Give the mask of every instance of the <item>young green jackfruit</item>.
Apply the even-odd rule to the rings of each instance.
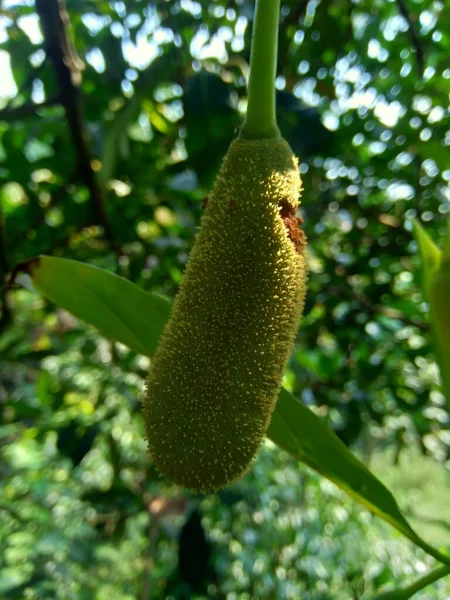
[[[208,491],[219,488],[245,473],[256,453],[268,427],[280,388],[284,368],[291,352],[303,306],[306,284],[305,239],[295,217],[301,186],[297,161],[286,141],[280,138],[252,140],[238,138],[232,144],[225,158],[208,203],[171,315],[150,368],[144,402],[144,413],[151,459],[159,471],[178,484],[196,491]]]

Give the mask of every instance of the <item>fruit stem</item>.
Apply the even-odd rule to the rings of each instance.
[[[255,139],[272,138],[280,135],[276,120],[275,85],[278,45],[278,32],[280,8],[280,0],[256,0],[251,48],[250,71],[248,90],[248,100],[246,117],[240,132],[240,137]]]

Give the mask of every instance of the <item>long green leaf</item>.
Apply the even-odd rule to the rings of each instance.
[[[334,433],[310,410],[285,389],[282,388],[267,435],[273,442],[299,460],[305,463],[334,483],[363,505],[389,523],[432,556],[441,561],[450,564],[450,557],[442,554],[419,537],[403,516],[391,492],[354,456]]]
[[[374,600],[407,600],[427,586],[450,574],[450,567],[446,566],[441,566],[420,578],[414,583],[402,589],[390,591],[377,596]]]
[[[46,256],[42,256],[25,264],[21,267],[30,274],[34,285],[44,296],[59,306],[69,311],[77,317],[95,326],[105,337],[122,343],[138,353],[147,354],[149,346],[154,352],[165,323],[169,317],[171,306],[168,300],[156,294],[146,292],[128,280],[93,266],[72,260]]]
[[[440,371],[442,382],[442,388],[447,400],[447,408],[450,414],[450,310],[449,306],[450,298],[450,261],[443,261],[441,267],[435,276],[431,284],[429,303],[430,309],[430,315],[435,343],[436,356]]]
[[[35,285],[44,296],[96,327],[105,335],[127,345],[134,350],[151,357],[155,352],[162,329],[169,316],[171,304],[167,299],[144,291],[129,281],[95,267],[74,261],[43,256],[28,263],[24,267],[30,274]],[[344,490],[363,505],[392,525],[399,531],[438,560],[450,564],[450,557],[442,554],[419,537],[404,518],[393,496],[387,489],[346,447],[337,437],[315,414],[287,391],[282,389],[268,432],[269,438],[280,447],[324,476]]]
[[[450,413],[450,312],[449,308],[450,288],[450,230],[447,234],[442,252],[438,249],[424,229],[415,220],[414,225],[414,233],[419,246],[422,270],[422,285],[423,293],[428,302],[437,362],[440,370],[443,390],[447,400],[447,408]]]
[[[428,302],[431,284],[435,274],[439,268],[441,260],[441,252],[417,220],[413,220],[414,235],[419,247],[419,251],[421,259],[422,281],[422,289],[425,297]]]

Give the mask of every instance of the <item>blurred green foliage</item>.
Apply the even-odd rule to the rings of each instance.
[[[389,585],[404,585],[431,567],[431,561],[328,484],[268,444],[245,479],[211,498],[193,498],[160,480],[147,460],[139,400],[149,360],[105,339],[29,290],[3,291],[0,330],[0,514],[0,598],[122,599],[147,598],[303,598],[311,600],[369,598]],[[280,39],[278,113],[280,128],[300,158],[304,188],[302,210],[309,242],[311,276],[305,316],[284,384],[329,423],[345,443],[353,446],[389,480],[428,541],[449,546],[448,472],[442,464],[450,459],[449,421],[433,355],[426,306],[420,291],[418,248],[411,234],[413,217],[424,223],[433,240],[443,239],[450,205],[450,140],[448,100],[450,89],[450,12],[441,1],[284,1]],[[83,65],[81,90],[83,124],[115,241],[107,240],[81,170],[32,1],[3,0],[0,6],[0,61],[6,83],[11,65],[13,81],[4,87],[0,110],[0,274],[3,281],[18,263],[42,253],[82,260],[120,273],[145,289],[173,296],[177,288],[211,183],[245,108],[252,2],[174,0],[169,2],[67,0],[72,38]],[[450,595],[449,582],[443,579],[416,597],[443,600]],[[199,556],[193,567],[188,556]]]

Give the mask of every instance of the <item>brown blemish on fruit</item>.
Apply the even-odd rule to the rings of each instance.
[[[279,206],[279,213],[282,220],[287,231],[288,236],[294,246],[295,250],[298,254],[302,254],[306,245],[306,237],[303,230],[298,227],[303,224],[303,218],[295,216],[295,210],[286,202],[281,202]]]

